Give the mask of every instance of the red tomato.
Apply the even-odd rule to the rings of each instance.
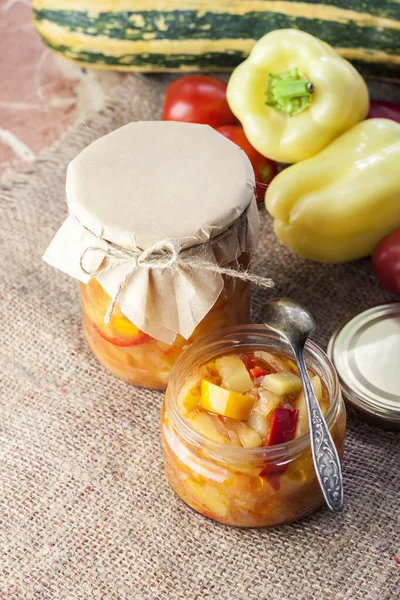
[[[193,75],[179,78],[169,85],[165,94],[163,114],[162,119],[167,120],[207,124],[215,128],[227,124],[237,123],[237,120],[230,109],[226,97],[226,90],[227,84],[220,80],[212,77],[201,75]]]
[[[400,123],[400,104],[384,101],[370,101],[370,107],[369,112],[366,118],[385,118],[393,120]]]
[[[384,287],[391,292],[400,296],[400,227],[386,235],[377,245],[374,250],[372,256],[372,263],[376,274]]]
[[[243,129],[240,125],[226,125],[217,128],[217,131],[242,148],[247,155],[253,167],[255,173],[257,202],[261,204],[264,200],[266,190],[269,184],[276,175],[278,171],[277,163],[263,156],[251,145],[246,136]]]

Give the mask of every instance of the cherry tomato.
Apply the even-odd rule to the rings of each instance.
[[[369,112],[367,118],[383,118],[390,119],[396,121],[400,124],[400,104],[383,101],[370,101],[370,107]]]
[[[162,119],[167,120],[197,123],[210,125],[215,128],[227,124],[237,123],[237,120],[230,109],[226,97],[226,90],[227,84],[220,80],[212,77],[201,75],[184,76],[176,80],[168,86],[165,95]]]
[[[278,172],[277,163],[263,156],[251,145],[246,136],[243,129],[240,125],[227,125],[216,128],[216,130],[243,149],[252,164],[255,173],[257,202],[261,204],[264,200],[266,190],[269,184]]]
[[[377,245],[374,250],[372,256],[372,263],[376,274],[382,284],[387,290],[400,296],[400,227],[386,235]]]

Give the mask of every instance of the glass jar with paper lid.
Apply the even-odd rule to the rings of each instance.
[[[258,240],[259,224],[254,188],[254,174],[249,160],[241,149],[208,126],[173,122],[135,122],[127,125],[93,142],[70,163],[67,173],[66,192],[69,214],[44,255],[45,261],[80,281],[85,334],[92,351],[104,366],[117,376],[139,386],[158,389],[165,389],[173,363],[190,343],[206,334],[224,327],[250,322],[250,279],[267,287],[270,282],[250,274],[247,269]]]

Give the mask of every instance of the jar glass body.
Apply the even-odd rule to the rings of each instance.
[[[260,527],[290,522],[300,518],[314,510],[324,502],[313,465],[309,433],[278,446],[251,449],[220,445],[205,438],[190,428],[179,413],[176,402],[177,395],[187,379],[198,366],[223,354],[234,351],[267,350],[293,358],[293,354],[283,338],[260,325],[250,325],[213,334],[194,344],[178,361],[172,373],[161,414],[161,435],[166,475],[170,484],[177,494],[190,506],[202,514],[228,525],[244,527]],[[339,454],[342,455],[346,426],[346,414],[336,373],[326,354],[314,343],[307,343],[306,363],[323,381],[329,393],[330,405],[325,416]]]
[[[95,278],[88,284],[81,284],[81,294],[84,331],[90,347],[101,363],[116,376],[138,386],[154,389],[165,389],[172,367],[184,349],[196,340],[212,332],[225,327],[247,323],[250,319],[250,288],[248,282],[235,278],[223,276],[224,286],[215,304],[196,328],[188,340],[178,335],[171,345],[153,338],[141,331],[125,317],[117,304],[108,326],[103,321],[112,300]],[[243,253],[230,267],[242,270],[247,268],[251,257],[250,253]]]

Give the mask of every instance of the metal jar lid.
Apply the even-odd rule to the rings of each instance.
[[[377,306],[360,313],[347,321],[335,331],[328,345],[328,353],[337,371],[344,396],[348,403],[360,412],[365,419],[376,425],[389,429],[400,429],[400,302]]]

